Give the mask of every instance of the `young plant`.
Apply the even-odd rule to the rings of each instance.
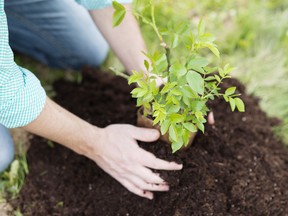
[[[142,11],[135,10],[134,15],[144,23],[151,26],[159,40],[158,48],[155,52],[144,53],[148,60],[143,61],[147,72],[139,71],[132,71],[132,75],[128,79],[129,84],[136,83],[138,86],[131,91],[132,97],[137,99],[137,107],[144,107],[143,114],[152,118],[154,125],[159,124],[161,133],[163,135],[169,132],[169,139],[172,144],[172,149],[173,153],[182,147],[188,145],[191,133],[196,133],[198,129],[204,133],[204,125],[208,111],[207,102],[217,97],[223,97],[230,105],[232,112],[237,108],[241,112],[245,111],[244,103],[236,92],[236,87],[231,87],[225,90],[225,92],[221,91],[220,85],[224,79],[228,79],[233,68],[228,64],[223,67],[211,66],[207,50],[214,54],[217,58],[220,58],[220,54],[214,42],[215,38],[211,34],[206,32],[203,21],[199,22],[196,34],[191,30],[190,24],[185,22],[175,23],[172,21],[164,28],[159,28],[156,23],[155,16],[155,8],[152,0]],[[121,5],[114,1],[113,4],[115,10],[114,17],[114,25],[119,25],[125,16],[125,8]],[[163,86],[159,87],[156,84],[156,79],[160,77],[163,81]]]

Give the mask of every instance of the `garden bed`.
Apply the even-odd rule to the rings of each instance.
[[[285,215],[288,211],[288,152],[282,143],[274,137],[271,127],[277,124],[276,120],[270,119],[260,110],[257,99],[243,94],[242,97],[246,105],[246,113],[231,112],[228,104],[221,100],[215,100],[211,105],[214,112],[216,123],[213,127],[207,124],[205,134],[198,133],[192,146],[186,151],[180,151],[173,155],[170,149],[160,141],[151,144],[139,143],[143,147],[159,157],[169,160],[183,161],[184,167],[182,171],[168,172],[162,172],[162,176],[171,184],[170,192],[158,192],[152,201],[138,197],[129,192],[116,181],[105,173],[93,162],[59,145],[47,145],[47,140],[35,136],[31,141],[31,147],[27,155],[30,168],[30,172],[19,198],[13,204],[15,208],[20,207],[21,211],[25,216],[34,215],[64,215],[135,216],[176,216],[209,215]],[[98,126],[103,127],[113,123],[136,124],[136,111],[135,102],[130,95],[131,88],[124,79],[94,70],[90,70],[83,74],[83,82],[79,84],[65,81],[57,81],[54,86],[57,93],[55,100],[64,107],[86,120]],[[235,85],[243,93],[245,88],[236,80],[231,80],[229,85]]]

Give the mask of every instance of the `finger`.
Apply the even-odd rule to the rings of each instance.
[[[142,179],[146,182],[154,184],[160,184],[167,185],[167,184],[159,175],[159,174],[153,172],[149,169],[145,167],[139,167],[141,168],[137,168],[137,173],[134,174],[138,175],[138,177]]]
[[[162,170],[180,170],[184,167],[183,166],[182,164],[178,164],[174,162],[169,162],[155,157],[153,154],[142,149],[139,150],[142,151],[141,154],[144,157],[139,158],[139,162],[143,165],[150,168]]]
[[[133,184],[134,183],[129,182],[127,179],[123,179],[119,181],[123,186],[131,192],[141,197],[142,197],[152,200],[154,196],[152,195],[154,194],[149,191],[147,191],[143,190]]]
[[[127,180],[131,182],[137,187],[143,190],[148,191],[168,191],[169,189],[169,185],[165,184],[154,184],[145,182],[144,180],[134,175],[129,175],[128,177],[127,175]]]
[[[208,123],[211,125],[215,124],[215,121],[213,111],[211,111],[208,115],[207,119],[208,117]]]
[[[138,127],[132,126],[130,132],[132,137],[137,140],[147,142],[151,142],[155,141],[159,138],[160,134],[158,130],[145,128]]]

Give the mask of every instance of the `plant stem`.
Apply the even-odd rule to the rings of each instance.
[[[165,48],[166,53],[165,53],[167,61],[168,67],[168,69],[167,69],[169,73],[170,66],[171,68],[170,55],[170,49],[167,45]]]
[[[168,66],[167,70],[169,73],[170,65],[171,67],[170,56],[170,49],[167,45],[163,39],[162,35],[160,33],[158,28],[156,24],[155,17],[155,9],[154,5],[152,1],[150,1],[151,9],[151,15],[152,21],[151,25],[159,39],[161,44],[161,46],[163,46],[165,50],[165,53],[167,61]]]
[[[202,99],[205,99],[209,97],[207,96],[210,96],[212,92],[216,89],[217,89],[217,87],[223,82],[221,81],[225,78],[221,78],[220,81],[220,83],[219,81],[215,88],[212,89],[207,95],[203,96],[202,95]]]
[[[154,4],[151,2],[153,1],[150,1],[151,7],[151,12],[152,22],[152,26],[158,37],[161,43],[165,42],[163,40],[163,38],[158,29],[156,23],[155,18],[155,14],[154,9],[155,11]]]
[[[125,73],[120,71],[113,67],[108,68],[113,72],[114,72],[115,75],[119,76],[128,80],[129,79],[129,75],[125,74]]]

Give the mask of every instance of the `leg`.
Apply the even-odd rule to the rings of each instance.
[[[2,125],[0,123],[0,173],[4,171],[14,159],[14,146],[13,141],[10,135],[9,130]]]
[[[99,66],[106,58],[108,51],[108,44],[98,30],[86,9],[79,5],[73,0],[5,0],[5,9],[8,22],[11,47],[15,50],[28,55],[44,63],[55,67],[79,69],[85,65],[92,66]]]

